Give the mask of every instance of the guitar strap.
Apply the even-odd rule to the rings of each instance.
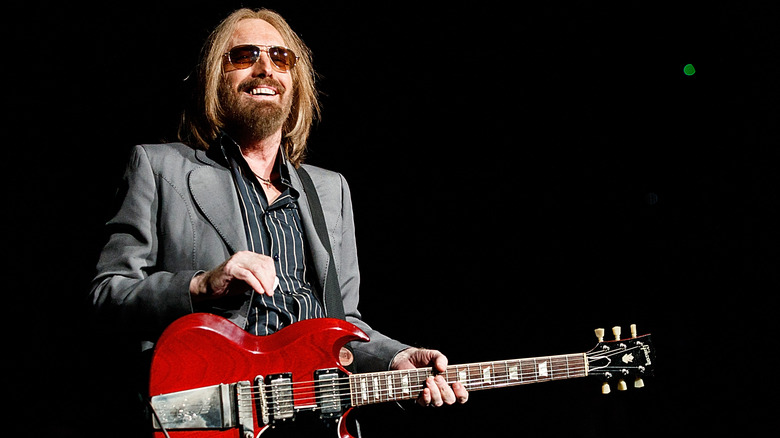
[[[328,270],[322,294],[322,299],[326,309],[326,316],[346,320],[340,289],[339,282],[335,266],[335,261],[333,256],[323,211],[316,188],[308,173],[301,166],[296,169],[301,180],[306,193],[313,220],[319,239],[327,251],[329,258],[329,266],[333,268]]]
[[[328,269],[322,294],[322,300],[325,306],[326,316],[339,319],[346,320],[346,319],[335,262],[331,247],[324,215],[317,191],[311,178],[304,168],[299,166],[296,170],[302,182],[303,187],[306,194],[314,225],[318,235],[319,239],[328,253],[329,259]],[[354,358],[354,351],[349,344],[344,346],[349,351],[350,363],[344,366],[350,373],[356,372],[355,363],[350,361]]]

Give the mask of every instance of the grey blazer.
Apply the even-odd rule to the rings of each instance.
[[[214,268],[238,251],[248,248],[232,174],[218,154],[194,149],[181,143],[136,146],[132,151],[119,195],[118,213],[107,223],[109,236],[100,256],[91,291],[92,302],[99,315],[140,336],[146,349],[150,347],[165,327],[176,319],[191,312],[206,311],[231,316],[239,312],[243,300],[216,301],[209,307],[194,306],[189,296],[189,282],[196,273]],[[327,225],[347,320],[364,330],[371,338],[369,343],[354,342],[355,362],[359,371],[386,370],[394,355],[408,346],[383,335],[363,322],[357,308],[359,299],[359,274],[350,190],[342,175],[316,167],[305,165],[317,189]],[[300,193],[299,207],[312,261],[322,290],[330,266],[327,252],[317,237],[307,199],[298,175],[289,163],[292,186]]]

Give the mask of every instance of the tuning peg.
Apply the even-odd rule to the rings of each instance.
[[[615,337],[616,342],[617,341],[620,340],[621,332],[621,328],[620,326],[616,326],[612,328],[612,331]]]
[[[626,391],[627,389],[627,385],[625,381],[626,380],[620,379],[618,382],[618,384],[617,389],[620,391]]]
[[[598,328],[594,330],[596,336],[598,340],[598,342],[603,342],[603,338],[605,333],[605,329],[603,328]]]
[[[631,334],[632,338],[636,338],[637,336],[637,328],[636,324],[631,324],[630,327]]]
[[[602,390],[602,394],[609,394],[611,391],[610,387],[608,382],[604,382],[602,385],[601,392]]]
[[[644,383],[642,378],[638,377],[637,377],[634,382],[634,387],[637,388],[642,388],[644,387]]]

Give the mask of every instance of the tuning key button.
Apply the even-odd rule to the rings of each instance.
[[[631,336],[632,338],[636,338],[637,336],[637,328],[636,324],[631,324],[630,326]]]
[[[644,387],[644,383],[642,378],[638,377],[637,377],[634,382],[634,387],[637,388],[642,388]]]
[[[620,379],[618,382],[618,384],[617,389],[620,391],[626,391],[627,389],[627,385],[625,381],[626,380]]]
[[[612,328],[612,331],[615,337],[615,341],[620,340],[621,332],[622,331],[620,326],[616,326]]]
[[[603,338],[605,333],[605,329],[603,328],[598,328],[594,330],[594,331],[598,340],[598,342],[603,342]]]
[[[610,383],[604,382],[602,385],[601,392],[602,390],[602,394],[609,394],[611,391],[609,384]]]

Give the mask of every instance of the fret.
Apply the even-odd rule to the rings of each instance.
[[[368,377],[364,376],[360,378],[360,399],[363,403],[364,404],[368,403]]]
[[[521,365],[522,373],[522,383],[535,382],[536,380],[536,376],[535,363],[534,359],[525,359],[520,361]]]
[[[350,394],[350,402],[352,406],[356,406],[358,405],[356,395],[356,388],[355,384],[356,380],[356,376],[350,376],[349,378]]]
[[[511,385],[519,381],[521,377],[520,376],[520,372],[519,361],[512,361],[512,365],[508,365],[508,372],[507,370],[508,377],[508,381]]]
[[[464,387],[468,388],[470,384],[469,377],[468,367],[465,368],[467,369],[458,369],[457,372],[457,381],[458,381],[465,386]]]
[[[505,361],[498,362],[494,362],[495,378],[495,386],[499,387],[501,386],[505,386],[507,382],[507,370]]]
[[[382,398],[383,395],[382,384],[379,373],[374,373],[376,374],[372,374],[372,387],[373,391],[372,396],[374,402],[379,402],[383,401]]]
[[[395,386],[393,383],[393,374],[389,373],[388,373],[386,377],[387,397],[388,400],[395,400]]]
[[[550,374],[551,368],[549,365],[549,360],[544,360],[550,358],[540,358],[536,360],[537,376],[538,380],[550,380],[551,376]]]
[[[467,366],[468,384],[469,384],[467,388],[470,390],[474,389],[476,384],[478,384],[478,380],[476,378],[476,372],[475,367],[470,364],[468,365]]]
[[[492,384],[492,373],[491,368],[493,368],[489,365],[482,365],[481,367],[482,383],[481,381],[482,386],[488,385],[488,386]]]
[[[551,380],[559,380],[568,378],[568,368],[566,356],[560,357],[550,357],[551,366],[552,370],[551,375]]]

